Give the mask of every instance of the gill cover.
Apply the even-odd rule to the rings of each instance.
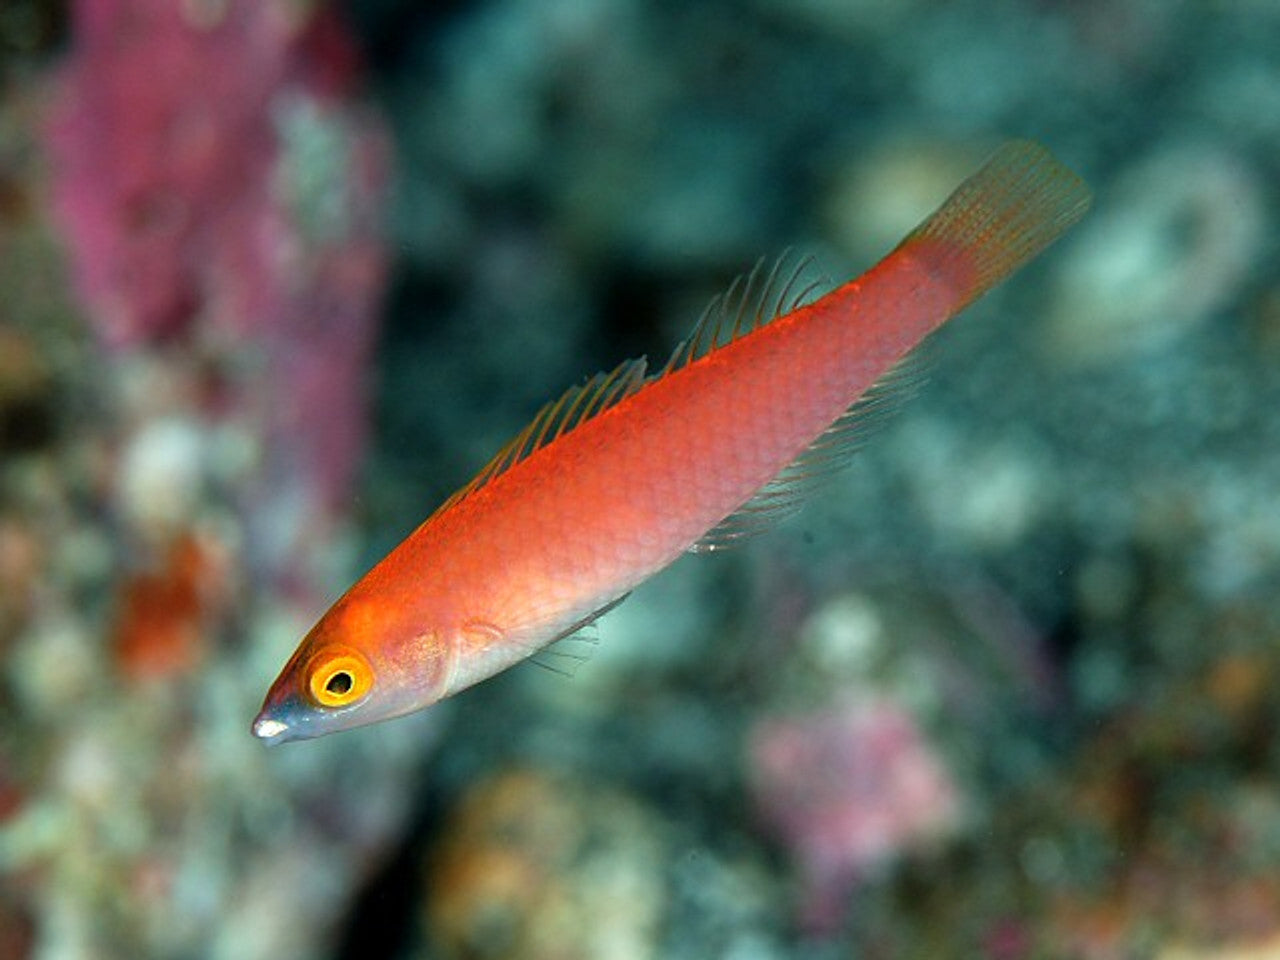
[[[377,636],[378,643],[365,647],[355,641],[349,619],[345,623],[341,614],[322,618],[309,635],[310,645],[298,651],[272,685],[252,726],[253,735],[272,744],[308,739],[395,717],[426,707],[447,695],[456,679],[459,651],[456,634],[405,630],[406,642],[392,642],[397,635],[394,622]],[[366,629],[353,631],[367,641],[372,635]],[[381,647],[392,651],[390,658]]]

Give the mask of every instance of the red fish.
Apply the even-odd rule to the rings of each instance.
[[[630,361],[571,390],[546,408],[475,479],[446,502],[340,598],[309,632],[270,689],[252,731],[272,743],[308,738],[416,711],[497,673],[589,623],[687,550],[713,549],[759,529],[793,508],[812,482],[843,462],[877,406],[881,391],[873,390],[924,337],[1034,256],[1082,216],[1090,201],[1087,186],[1039,144],[1016,142],[1004,146],[930,217],[870,271],[809,303],[795,278],[758,270],[717,302],[660,373],[647,377],[643,360]]]

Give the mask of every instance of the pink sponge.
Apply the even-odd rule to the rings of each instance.
[[[364,431],[363,377],[370,358],[388,258],[379,217],[389,170],[388,138],[374,116],[345,99],[358,65],[353,46],[332,17],[283,0],[222,0],[212,3],[159,0],[77,0],[73,10],[73,39],[46,134],[54,199],[87,321],[111,356],[163,352],[172,368],[193,370],[202,407],[193,412],[210,428],[231,427],[249,439],[252,476],[234,481],[234,498],[267,521],[250,529],[275,531],[262,546],[272,566],[287,564],[318,517],[346,502]]]
[[[763,721],[754,731],[748,751],[757,802],[764,817],[799,862],[803,880],[802,923],[812,931],[828,930],[840,922],[849,895],[868,872],[914,844],[945,829],[955,820],[959,794],[945,769],[921,735],[912,716],[889,700],[874,699],[835,707],[829,711]]]

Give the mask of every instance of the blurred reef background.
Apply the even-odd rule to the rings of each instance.
[[[1280,957],[1280,195],[1280,6],[1268,0],[348,0],[0,0],[0,960],[108,958],[582,960],[911,958],[1241,960]],[[1095,211],[1064,241],[933,339],[930,383],[799,516],[737,552],[679,561],[601,622],[599,647],[571,680],[525,665],[413,718],[269,751],[247,729],[267,685],[316,615],[567,385],[634,354],[664,358],[711,298],[758,258],[801,249],[838,281],[883,255],[1005,138],[1040,139],[1094,186]]]

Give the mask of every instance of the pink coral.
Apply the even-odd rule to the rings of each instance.
[[[277,149],[269,111],[271,98],[285,76],[291,44],[273,4],[231,3],[217,23],[199,24],[190,20],[191,5],[153,0],[81,0],[75,7],[75,39],[50,137],[55,169],[55,201],[73,247],[76,279],[96,330],[107,345],[119,347],[185,332],[212,305],[220,278],[236,279],[234,303],[218,304],[211,319],[238,327],[248,325],[265,306],[272,235],[284,228],[266,192]]]
[[[812,931],[828,930],[839,922],[847,898],[861,877],[905,848],[944,829],[954,821],[958,806],[958,791],[938,758],[925,742],[912,716],[887,699],[838,706],[828,711],[760,722],[750,739],[749,758],[757,801],[764,818],[798,859],[803,876],[802,923]]]
[[[163,350],[218,388],[202,392],[206,424],[230,426],[263,453],[232,493],[255,514],[261,565],[280,570],[307,550],[321,519],[344,503],[364,437],[363,377],[372,347],[387,258],[378,217],[388,173],[387,138],[375,118],[342,99],[356,71],[355,51],[334,19],[281,0],[221,0],[211,3],[159,0],[81,0],[74,6],[74,37],[47,135],[55,204],[70,249],[73,274],[91,326],[111,355]]]

